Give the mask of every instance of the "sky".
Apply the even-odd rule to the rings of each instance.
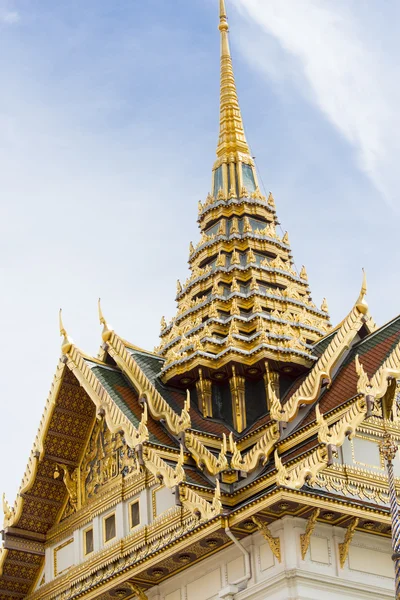
[[[218,0],[63,0],[0,0],[0,268],[1,376],[0,489],[13,502],[24,471],[60,355],[58,311],[62,306],[65,328],[83,351],[96,356],[102,340],[97,315],[97,298],[101,297],[104,314],[119,335],[148,350],[157,345],[161,316],[171,317],[175,311],[176,279],[186,280],[189,241],[198,242],[197,203],[209,193],[218,132],[219,102]],[[247,135],[266,191],[273,191],[282,228],[288,230],[297,267],[307,267],[314,303],[327,299],[334,325],[352,309],[361,285],[363,267],[367,272],[369,287],[368,299],[373,317],[380,326],[399,313],[399,203],[400,85],[398,75],[400,4],[394,0],[227,0],[236,77]]]

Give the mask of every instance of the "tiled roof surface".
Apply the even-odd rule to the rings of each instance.
[[[147,354],[132,350],[127,348],[131,353],[133,358],[138,364],[152,384],[175,412],[180,414],[184,406],[186,398],[186,394],[180,390],[164,385],[158,377],[161,369],[162,360]],[[226,424],[220,421],[204,418],[192,403],[190,414],[192,422],[193,429],[220,436],[224,433],[229,434],[231,430]]]
[[[138,402],[138,395],[136,391],[119,370],[97,365],[92,367],[92,371],[110,395],[120,410],[126,415],[136,428],[138,427],[141,419],[142,411]],[[148,420],[149,438],[151,442],[175,448],[178,447],[178,443],[170,437],[160,424],[149,418]]]
[[[369,335],[353,346],[348,356],[338,371],[330,388],[322,394],[319,404],[322,414],[327,413],[357,395],[357,385],[358,377],[356,372],[355,359],[357,354],[362,364],[371,378],[388,357],[395,347],[400,341],[400,316],[373,333]],[[315,420],[315,407],[313,407],[301,423],[301,428]]]

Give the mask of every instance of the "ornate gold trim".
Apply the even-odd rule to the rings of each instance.
[[[99,380],[87,364],[83,355],[76,346],[71,346],[67,358],[67,366],[75,376],[96,406],[98,413],[103,413],[108,427],[112,434],[122,430],[128,446],[134,448],[148,440],[148,432],[144,421],[142,420],[140,431],[135,428],[133,424],[125,414],[120,410]]]
[[[264,466],[269,458],[274,446],[280,437],[278,425],[274,423],[268,427],[268,428],[262,436],[249,452],[243,457],[239,450],[236,442],[234,442],[232,432],[230,435],[230,449],[232,453],[231,466],[234,469],[248,473],[253,472],[261,462]]]
[[[174,469],[165,462],[153,448],[146,446],[143,449],[143,456],[146,467],[155,478],[159,482],[172,489],[185,480],[185,472],[183,467],[184,459],[183,447],[182,445],[178,461]]]
[[[271,532],[267,525],[260,520],[257,516],[253,516],[252,520],[259,530],[268,544],[273,554],[277,559],[280,564],[281,561],[281,546],[279,537],[273,537]]]
[[[359,518],[355,517],[348,526],[343,543],[338,543],[339,551],[340,565],[343,570],[348,554],[350,545],[354,535],[357,526],[359,522]]]
[[[210,474],[214,476],[225,470],[229,470],[229,464],[226,455],[227,450],[226,435],[223,433],[223,439],[219,456],[217,457],[209,451],[207,447],[203,444],[196,434],[192,432],[187,432],[184,439],[186,447],[195,460],[198,467],[202,470],[205,468]]]
[[[5,516],[3,527],[10,527],[17,523],[22,513],[24,502],[23,495],[29,492],[34,483],[36,476],[39,464],[43,457],[44,449],[44,441],[48,431],[55,408],[58,395],[62,382],[65,366],[60,360],[59,362],[53,380],[50,392],[48,397],[46,403],[35,440],[21,484],[19,490],[16,500],[13,507],[9,507]]]
[[[320,513],[320,508],[315,508],[309,518],[307,522],[305,533],[300,535],[300,540],[301,552],[302,560],[304,560],[307,553],[313,531],[314,531],[317,520]]]
[[[328,465],[328,454],[325,448],[320,447],[291,467],[285,467],[280,458],[277,449],[275,452],[275,467],[277,471],[276,480],[277,485],[287,487],[294,489],[300,489],[306,481],[311,485],[315,483],[318,473]]]
[[[319,427],[318,436],[319,442],[327,445],[340,446],[342,445],[346,436],[351,439],[355,436],[357,428],[365,419],[367,414],[367,404],[365,398],[363,397],[357,399],[346,412],[343,417],[338,420],[333,426],[329,427],[322,414],[321,413],[318,405],[316,405],[315,410],[317,423]]]
[[[190,396],[188,395],[183,411],[180,416],[176,414],[148,379],[134,359],[127,350],[123,341],[113,330],[108,341],[108,353],[114,359],[118,366],[129,378],[139,394],[147,403],[152,417],[156,420],[164,420],[168,428],[172,434],[177,436],[191,427],[191,422],[189,413],[190,407]]]
[[[185,508],[190,511],[190,513],[196,517],[201,521],[209,521],[222,513],[222,508],[220,486],[218,478],[216,481],[216,486],[212,503],[208,502],[192,489],[186,486],[179,486],[179,494],[180,500]]]
[[[318,397],[323,382],[331,383],[332,371],[346,352],[365,321],[365,314],[359,311],[357,304],[344,321],[328,346],[312,369],[303,383],[289,399],[283,408],[276,394],[272,393],[271,404],[271,416],[274,420],[287,422],[292,420],[296,415],[301,405],[313,403]]]

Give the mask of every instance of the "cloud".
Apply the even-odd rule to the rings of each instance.
[[[400,123],[397,107],[400,100],[400,87],[396,79],[395,57],[398,53],[398,44],[392,22],[396,22],[397,8],[390,2],[375,7],[367,1],[364,7],[342,0],[284,0],[235,0],[237,8],[247,19],[248,28],[240,44],[247,59],[268,77],[289,87],[293,86],[317,105],[322,112],[356,151],[359,165],[391,206],[395,207],[400,178],[397,162],[400,148],[398,132]]]
[[[20,19],[20,14],[15,8],[13,0],[0,0],[0,24],[11,25],[17,23]]]

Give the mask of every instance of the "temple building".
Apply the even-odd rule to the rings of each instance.
[[[320,308],[313,303],[306,268],[296,271],[288,234],[279,231],[274,195],[264,194],[246,137],[232,65],[225,0],[219,0],[221,48],[220,130],[210,192],[198,206],[199,239],[189,245],[189,278],[177,284],[176,313],[171,320],[162,319],[159,345],[154,352],[139,349],[110,326],[100,304],[101,346],[97,357],[88,356],[73,343],[59,314],[63,349],[16,502],[10,504],[4,496],[3,550],[0,555],[0,600],[146,599],[151,600],[280,600],[393,599],[400,575],[399,532],[396,491],[400,466],[397,450],[400,431],[400,316],[378,329],[368,307],[366,279],[360,275],[360,291],[343,322],[331,326],[326,300]]]

